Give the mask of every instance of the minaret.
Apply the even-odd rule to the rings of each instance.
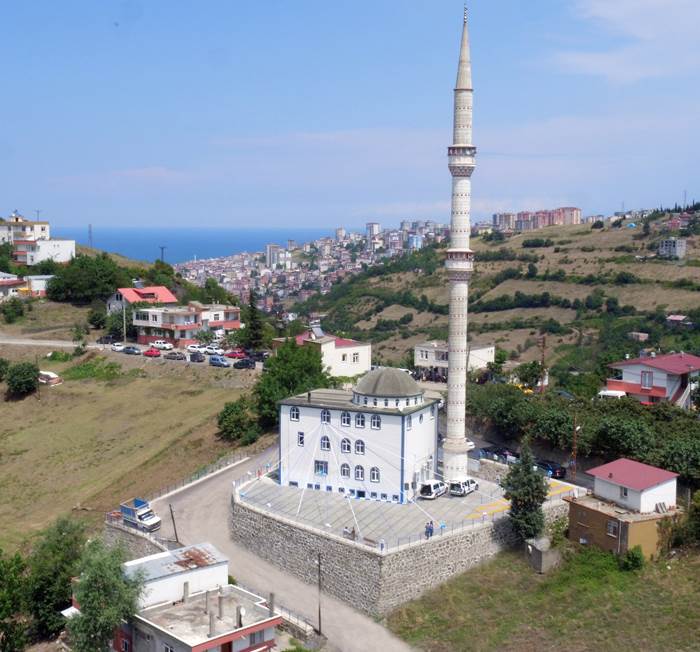
[[[454,115],[453,144],[448,147],[448,164],[452,179],[451,228],[451,242],[445,263],[450,286],[449,311],[447,429],[443,450],[444,454],[444,479],[447,483],[465,479],[468,475],[467,460],[467,444],[465,424],[466,379],[468,358],[467,341],[468,289],[473,265],[473,254],[470,248],[470,226],[471,176],[474,170],[476,149],[472,144],[472,109],[473,97],[469,40],[467,21],[467,11],[465,6],[463,28],[456,85],[454,91]]]

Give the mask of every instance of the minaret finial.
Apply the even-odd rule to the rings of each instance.
[[[467,4],[465,1],[464,6],[464,22],[466,25],[468,14]]]

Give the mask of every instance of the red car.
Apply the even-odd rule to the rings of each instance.
[[[242,359],[246,357],[245,353],[241,350],[239,349],[235,349],[229,351],[225,353],[225,357],[238,359]]]
[[[147,357],[160,357],[161,353],[159,349],[154,348],[150,348],[144,352],[143,355]]]

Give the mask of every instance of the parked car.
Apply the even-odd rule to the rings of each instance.
[[[479,485],[478,482],[472,479],[467,479],[467,480],[458,482],[450,483],[449,490],[450,495],[463,497],[479,489]]]
[[[507,447],[499,446],[494,445],[480,449],[479,453],[479,457],[510,464],[515,462],[520,458],[520,454]]]
[[[258,351],[248,350],[247,353],[249,358],[256,361],[264,362],[271,355],[269,351]]]
[[[254,369],[256,364],[254,359],[249,358],[244,358],[236,361],[233,365],[234,368],[239,369]]]
[[[113,342],[111,346],[111,350],[117,352],[122,352],[125,347],[124,343],[118,342]]]
[[[220,355],[211,355],[209,358],[209,364],[213,366],[227,368],[231,366],[231,363],[224,357]]]
[[[192,344],[188,345],[186,350],[190,353],[204,353],[205,347],[202,346],[198,344]]]
[[[112,344],[116,342],[116,338],[114,336],[110,335],[104,335],[97,339],[95,343],[102,344]]]
[[[246,355],[244,351],[240,349],[235,349],[227,351],[224,355],[225,355],[225,357],[237,359],[242,359],[246,357]]]
[[[447,493],[448,488],[445,482],[435,480],[422,484],[422,485],[419,491],[419,498],[432,500]]]
[[[221,348],[213,344],[210,344],[205,347],[203,352],[208,355],[224,356],[224,350]]]
[[[38,377],[38,382],[43,385],[54,386],[62,384],[63,382],[62,378],[55,373],[50,371],[46,371],[40,370]]]
[[[164,359],[171,360],[187,360],[187,356],[183,352],[179,351],[170,351],[164,355]]]
[[[156,358],[154,357],[160,357],[161,355],[160,350],[152,347],[143,352],[144,356]]]
[[[206,358],[204,354],[198,351],[194,352],[192,352],[189,357],[190,362],[203,362],[207,359]]]
[[[538,470],[549,477],[557,479],[562,479],[566,477],[566,468],[560,464],[551,460],[536,460],[536,466]]]
[[[141,349],[135,346],[124,346],[121,352],[130,355],[141,355],[142,353]]]
[[[173,344],[164,340],[157,340],[152,343],[151,347],[161,350],[171,350],[174,348]]]

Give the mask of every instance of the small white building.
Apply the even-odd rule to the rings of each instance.
[[[19,263],[31,266],[47,260],[52,260],[57,263],[64,263],[68,262],[75,257],[75,240],[42,239],[32,240],[26,239],[20,240],[14,239],[13,257]]]
[[[414,365],[425,379],[440,382],[446,382],[448,373],[449,357],[449,351],[447,342],[439,340],[433,340],[414,346]],[[489,363],[495,361],[495,345],[470,345],[468,351],[468,371],[474,371],[485,369]]]
[[[26,219],[15,210],[6,220],[0,222],[0,244],[9,242],[12,243],[17,240],[29,240],[50,239],[50,226],[48,221],[34,221]]]
[[[393,368],[378,368],[365,375],[351,391],[319,389],[280,401],[280,484],[343,494],[350,497],[403,503],[414,497],[422,482],[435,478],[438,446],[438,400],[425,397],[424,392],[406,372]]]
[[[687,249],[687,243],[686,239],[673,237],[659,241],[658,254],[661,257],[677,259],[681,259],[685,258]]]
[[[594,495],[617,504],[629,510],[641,513],[662,512],[676,507],[676,486],[678,474],[673,472],[625,458],[620,459],[591,469],[586,473],[594,477]]]
[[[331,376],[353,378],[371,370],[371,343],[360,342],[356,340],[334,336],[324,333],[318,323],[313,323],[308,330],[294,338],[297,345],[317,347],[321,353],[323,367]],[[273,343],[273,349],[277,349],[286,342],[288,338],[274,338]]]

